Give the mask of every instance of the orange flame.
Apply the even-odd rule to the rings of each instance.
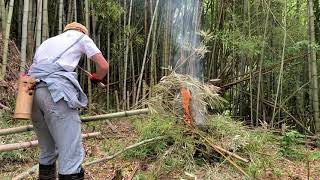
[[[192,118],[190,108],[190,103],[191,95],[190,91],[186,88],[181,87],[183,88],[181,88],[182,101],[183,111],[184,109],[183,119],[186,124],[191,127],[193,127]]]

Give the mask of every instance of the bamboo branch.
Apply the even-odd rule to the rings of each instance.
[[[125,148],[124,149],[117,152],[111,156],[105,156],[105,157],[91,162],[85,163],[84,162],[83,166],[90,166],[95,164],[98,163],[105,161],[107,161],[113,159],[117,156],[129,150],[140,146],[145,144],[159,140],[161,140],[167,138],[167,136],[159,136],[154,138],[153,138],[141,141],[141,142],[131,145]]]
[[[82,122],[89,122],[94,121],[111,119],[125,117],[143,114],[147,114],[151,111],[150,110],[146,108],[144,109],[135,110],[129,111],[119,112],[101,115],[94,116],[84,117],[81,118]],[[28,126],[23,126],[19,127],[4,129],[0,129],[0,136],[3,135],[7,135],[24,132],[29,131],[30,131],[34,128],[33,127],[32,125],[26,125]]]
[[[4,109],[5,110],[6,110],[10,111],[11,109],[10,108],[6,106],[1,103],[0,102],[0,107]]]
[[[243,161],[247,163],[250,161],[248,160],[247,160],[239,156],[224,149],[216,145],[214,145],[214,143],[210,140],[205,137],[199,133],[196,134],[200,135],[213,149],[221,155],[232,165],[239,171],[244,175],[247,177],[249,177],[249,176],[244,170],[228,157],[224,154],[228,154],[228,155],[233,157],[239,160]]]
[[[135,167],[132,172],[128,178],[128,180],[132,180],[134,177],[139,168],[140,164],[138,163]]]
[[[9,151],[16,150],[20,149],[33,147],[38,145],[38,140],[36,140],[32,141],[19,143],[8,144],[0,145],[0,152],[4,152]],[[82,134],[83,139],[84,138],[95,137],[101,134],[100,132],[93,132],[95,133],[90,133]]]
[[[35,166],[34,164],[34,166],[19,174],[12,179],[13,180],[20,180],[24,179],[29,175],[33,173],[38,170],[39,166],[37,163]]]
[[[222,148],[222,147],[216,145],[210,140],[201,134],[196,132],[199,135],[206,141],[208,142],[211,147],[212,145],[212,148],[215,148],[213,149],[220,153],[228,154],[228,155],[233,157],[246,163],[249,163],[249,160],[246,159],[241,157],[238,155],[227,150]]]

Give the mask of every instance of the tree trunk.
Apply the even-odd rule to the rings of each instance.
[[[72,15],[73,11],[72,13],[73,8],[73,4],[72,0],[69,0],[68,2],[68,6],[67,19],[67,23],[70,23],[72,20]]]
[[[62,33],[63,25],[63,15],[64,9],[63,4],[63,0],[60,0],[59,3],[59,29],[58,33],[61,34]]]
[[[167,1],[167,7],[164,31],[163,49],[163,58],[164,62],[163,65],[164,69],[162,75],[163,76],[165,76],[169,74],[168,69],[169,69],[170,53],[170,39],[171,25],[170,27],[171,21],[171,17],[172,19],[171,12],[171,1]]]
[[[107,26],[107,59],[109,62],[110,64],[111,45],[111,41],[110,43],[111,39],[110,29],[109,26],[110,28],[110,23],[108,23]],[[110,84],[109,86],[110,82],[110,67],[107,73],[107,110],[111,109],[110,108]]]
[[[12,16],[14,3],[14,0],[10,0],[9,4],[9,8],[8,13],[6,20],[7,20],[6,29],[4,38],[3,53],[2,66],[2,70],[0,76],[0,80],[4,80],[6,72],[7,62],[8,51],[9,39],[11,23]]]
[[[90,34],[90,22],[89,11],[89,7],[88,0],[85,0],[85,18],[86,26]],[[89,107],[89,111],[91,110],[92,98],[92,86],[91,82],[90,77],[87,77],[88,87],[88,99]],[[89,58],[86,58],[87,64],[87,71],[90,72],[91,72],[91,63]]]
[[[255,125],[258,126],[259,124],[259,114],[260,100],[261,86],[262,86],[261,84],[263,80],[262,73],[262,71],[265,53],[266,40],[268,24],[270,11],[269,9],[270,5],[271,2],[269,1],[267,6],[267,13],[265,21],[264,32],[263,37],[263,41],[261,55],[259,61],[259,74],[258,79],[257,92],[257,96],[256,113],[256,121]]]
[[[311,83],[313,112],[314,120],[316,131],[316,132],[320,132],[320,128],[319,109],[319,105],[318,88],[317,69],[317,64],[316,60],[317,60],[316,54],[316,50],[314,49],[315,39],[315,29],[313,7],[313,2],[312,0],[308,0],[308,8],[309,28],[309,46],[310,56],[309,61],[310,67],[309,71],[311,72]]]
[[[156,64],[157,56],[157,31],[158,17],[159,16],[155,15],[155,19],[154,26],[152,29],[153,36],[152,39],[153,39],[152,44],[151,57],[150,74],[150,79],[149,98],[151,98],[152,94],[152,90],[154,85],[156,84],[157,78],[157,67],[156,69],[157,63]]]
[[[21,57],[20,72],[24,72],[26,69],[26,52],[27,38],[28,22],[29,4],[29,0],[24,0],[24,7],[23,18],[22,33],[21,50]]]
[[[42,36],[42,42],[46,40],[46,38],[47,40],[49,36],[48,21],[48,0],[43,0],[43,21]]]
[[[0,0],[0,12],[1,18],[0,16],[1,22],[1,27],[2,37],[5,37],[5,31],[6,27],[5,29],[6,23],[6,13],[5,4],[4,0]]]
[[[73,9],[74,15],[74,21],[77,22],[78,21],[77,16],[77,0],[74,0],[74,6],[73,4],[74,11]]]
[[[280,68],[278,82],[277,87],[277,91],[275,101],[272,117],[271,122],[271,126],[272,128],[274,124],[274,120],[276,113],[277,102],[278,98],[281,98],[280,94],[283,92],[279,89],[282,89],[282,79],[284,63],[285,53],[286,48],[287,32],[287,0],[285,2],[284,17],[283,21],[284,27],[284,33],[283,46],[281,62],[281,66]],[[278,104],[281,105],[281,103]],[[281,108],[280,106],[279,108]]]
[[[37,11],[37,23],[36,38],[36,48],[38,48],[40,46],[41,42],[42,22],[42,0],[38,0]]]
[[[126,48],[124,60],[124,80],[123,84],[124,82],[123,91],[123,102],[128,102],[127,101],[126,99],[130,97],[126,97],[127,87],[127,74],[128,64],[129,48],[130,48],[129,46],[131,34],[128,34],[126,38]],[[130,0],[129,15],[128,24],[128,28],[130,31],[131,25],[131,16],[132,12],[133,0]],[[127,109],[125,108],[125,103],[124,103],[123,110]]]
[[[35,43],[33,38],[34,34],[34,23],[32,23],[33,21],[33,14],[36,14],[34,13],[33,12],[33,6],[35,6],[33,1],[31,0],[29,0],[29,4],[28,21],[28,31],[27,40],[28,38],[27,47],[27,60],[28,62],[32,62],[32,60],[34,49],[34,45]]]
[[[23,3],[24,0],[18,0],[20,1],[15,1],[18,5],[18,6],[17,10],[18,8],[17,19],[16,17],[18,24],[16,25],[17,29],[17,33],[15,42],[17,45],[21,45],[21,41],[22,29],[22,18],[23,14],[22,14],[24,10]],[[17,15],[13,15],[14,17]]]

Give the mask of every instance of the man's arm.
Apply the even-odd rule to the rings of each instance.
[[[102,53],[98,53],[96,54],[90,58],[93,59],[96,65],[96,78],[100,80],[102,80],[106,75],[109,68],[109,64],[105,58],[103,57]]]

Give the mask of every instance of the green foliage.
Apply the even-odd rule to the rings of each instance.
[[[116,2],[113,0],[90,0],[94,5],[96,15],[101,18],[104,19],[108,18],[109,21],[116,22],[118,18],[122,15],[124,11],[122,7]]]
[[[249,155],[251,161],[248,167],[247,166],[247,170],[250,176],[254,178],[258,177],[266,173],[267,170],[273,172],[271,173],[277,176],[280,176],[280,168],[277,167],[277,161],[279,157],[276,155],[271,155],[271,153],[277,150],[276,144],[276,140],[275,136],[271,133],[265,130],[261,130],[257,129],[258,130],[250,131],[249,136],[248,144],[245,147],[243,151],[244,152]]]
[[[232,51],[239,55],[244,56],[255,56],[259,54],[263,40],[261,36],[253,36],[249,37],[241,32],[241,29],[235,29],[231,31],[231,30],[226,29],[226,30],[219,32],[216,34],[214,39],[218,39],[221,40],[225,47],[231,51]]]
[[[293,147],[296,143],[297,142],[297,138],[302,137],[303,137],[300,133],[294,130],[290,130],[289,132],[286,132],[281,141],[280,150],[281,155],[285,157],[289,157],[303,159],[304,155],[294,150]]]
[[[223,147],[232,151],[236,151],[244,147],[248,144],[249,138],[249,134],[248,132],[242,124],[241,122],[233,120],[231,117],[227,116],[220,115],[216,115],[209,118],[207,123],[208,129],[208,133],[211,137],[211,138],[215,139],[217,144]]]
[[[314,152],[310,154],[309,153],[308,160],[311,161],[312,161],[320,159],[320,151],[315,151],[317,152]]]

